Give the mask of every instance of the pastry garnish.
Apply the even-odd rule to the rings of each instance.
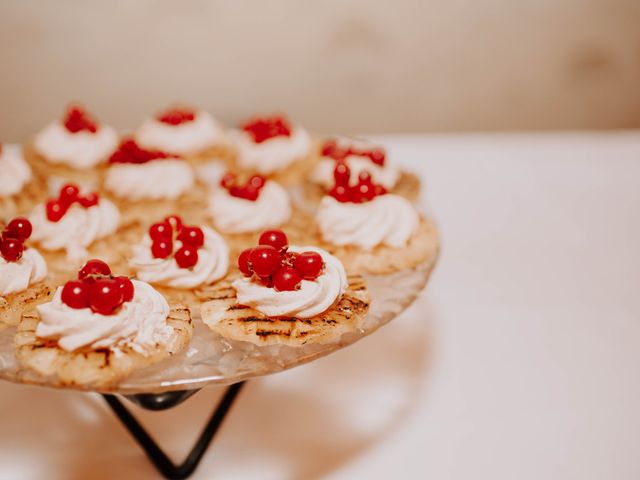
[[[369,172],[363,170],[358,177],[358,182],[354,185],[350,185],[350,180],[351,172],[346,162],[339,161],[334,169],[334,185],[329,192],[330,195],[340,202],[345,203],[362,203],[370,201],[376,197],[387,193],[386,187],[374,183]]]
[[[63,122],[66,129],[71,133],[76,133],[84,131],[91,133],[96,133],[98,129],[98,124],[86,111],[81,105],[71,105],[67,110]]]
[[[98,204],[100,199],[98,193],[91,192],[81,196],[79,186],[70,183],[64,185],[60,190],[57,198],[47,201],[45,208],[47,219],[52,222],[57,222],[61,220],[70,208],[75,202],[84,208],[89,208]]]
[[[323,156],[331,158],[337,161],[342,161],[348,156],[368,157],[375,165],[383,166],[386,159],[386,154],[383,148],[376,147],[360,149],[352,145],[341,146],[337,140],[329,139],[323,144],[321,152]]]
[[[272,138],[280,136],[291,137],[291,126],[285,117],[280,115],[276,115],[269,117],[257,117],[248,121],[241,126],[241,129],[250,135],[255,143],[261,143]]]
[[[204,234],[201,228],[194,226],[183,225],[181,218],[177,215],[173,215],[165,218],[163,222],[153,224],[149,229],[148,233],[152,241],[151,249],[152,257],[160,259],[164,259],[168,258],[172,255],[177,264],[181,268],[188,269],[196,265],[198,261],[198,251],[204,244]],[[181,246],[174,253],[174,243],[180,240]]]
[[[291,291],[299,289],[302,280],[314,280],[321,274],[324,267],[324,263],[320,254],[310,251],[298,253],[288,251],[288,240],[285,233],[280,230],[267,230],[260,235],[258,246],[246,249],[238,256],[238,266],[241,272],[247,277],[253,277],[262,284],[277,291]]]
[[[230,195],[236,197],[252,201],[256,201],[259,197],[260,193],[266,182],[265,177],[258,175],[254,175],[248,178],[248,180],[243,184],[239,184],[237,177],[234,173],[228,172],[221,178],[220,185],[228,191]]]
[[[118,163],[141,164],[146,163],[153,160],[171,158],[176,158],[176,155],[169,155],[168,153],[157,150],[149,150],[141,148],[133,139],[125,139],[120,144],[117,150],[113,153],[109,159],[109,163]]]
[[[196,112],[191,109],[182,107],[178,107],[174,108],[171,108],[162,112],[156,116],[156,119],[161,122],[169,125],[176,126],[186,123],[193,122],[196,117]]]
[[[32,230],[32,225],[25,217],[16,217],[9,222],[4,228],[0,237],[0,255],[8,262],[16,262],[20,260],[25,249],[24,242],[31,236]]]
[[[103,260],[93,259],[88,261],[78,272],[77,280],[68,281],[64,286],[61,293],[61,299],[63,303],[74,309],[90,308],[92,312],[104,315],[115,314],[123,304],[132,300],[134,295],[134,286],[131,280],[125,276],[113,276],[110,267]]]

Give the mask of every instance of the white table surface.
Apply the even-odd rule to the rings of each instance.
[[[426,293],[411,309],[376,334],[347,349],[309,365],[248,384],[194,479],[472,479],[640,479],[640,293],[640,133],[613,134],[489,135],[385,138],[393,157],[420,173],[426,184],[428,207],[443,231],[443,256]],[[99,397],[4,383],[0,383],[0,479],[158,478],[156,473]],[[173,456],[183,456],[220,392],[209,388],[174,410],[160,413],[136,411]]]

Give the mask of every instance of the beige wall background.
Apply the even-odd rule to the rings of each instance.
[[[323,131],[366,132],[606,128],[640,127],[640,0],[502,0],[298,1],[294,0],[238,1],[188,0],[0,1],[0,139],[19,140],[59,113],[68,101],[81,100],[104,120],[128,130],[147,114],[177,100],[203,106],[231,124],[255,112],[285,111],[311,128]]]

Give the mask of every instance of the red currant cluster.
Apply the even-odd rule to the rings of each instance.
[[[32,230],[32,225],[25,217],[16,217],[7,224],[3,230],[0,239],[0,253],[7,262],[17,262],[21,258],[24,251],[24,242],[31,236]]]
[[[186,108],[172,108],[161,113],[156,117],[158,121],[170,125],[175,126],[194,121],[196,116],[195,112],[193,110]]]
[[[260,143],[277,136],[291,136],[291,128],[287,120],[282,116],[273,116],[271,117],[259,117],[250,120],[241,126],[242,130],[243,130],[251,135],[255,143]]]
[[[339,161],[334,169],[334,177],[335,185],[328,193],[340,202],[362,203],[373,200],[375,197],[386,194],[387,192],[384,186],[374,183],[369,172],[363,171],[358,175],[358,183],[355,185],[350,185],[350,180],[351,172],[346,162]]]
[[[77,203],[86,209],[99,204],[99,196],[96,192],[92,192],[85,195],[80,195],[80,191],[78,186],[74,184],[65,184],[59,192],[58,198],[49,200],[45,205],[47,218],[50,222],[57,222],[62,219],[72,205]]]
[[[92,312],[104,315],[114,314],[124,302],[132,301],[134,294],[134,286],[131,280],[125,276],[113,276],[110,267],[103,261],[96,259],[90,260],[79,270],[77,280],[68,281],[62,289],[61,298],[62,302],[71,308],[78,309],[90,308]]]
[[[98,126],[96,121],[79,105],[73,105],[68,108],[63,122],[66,129],[73,134],[81,131],[87,131],[91,133],[96,133]]]
[[[176,215],[168,216],[163,222],[153,224],[149,229],[149,235],[152,241],[151,252],[154,258],[166,259],[173,254],[178,267],[187,269],[196,265],[198,261],[198,249],[204,245],[204,234],[201,228],[193,226],[183,225],[181,218]],[[174,253],[174,240],[181,240],[182,246]]]
[[[322,151],[322,156],[329,157],[337,161],[343,161],[348,155],[356,156],[367,157],[375,164],[382,166],[384,165],[386,158],[385,151],[381,148],[359,149],[353,146],[340,146],[336,140],[330,139],[323,144]]]
[[[170,155],[164,152],[155,150],[146,150],[142,148],[132,139],[125,139],[120,144],[117,150],[113,153],[109,159],[109,163],[119,163],[142,164],[153,160],[169,158],[170,157],[174,158],[177,155]]]
[[[256,201],[258,199],[261,190],[264,186],[266,182],[265,176],[257,175],[251,176],[244,185],[239,185],[235,173],[228,172],[221,178],[220,185],[228,191],[231,196],[237,197],[252,201]]]
[[[300,253],[288,252],[288,240],[284,232],[280,230],[267,230],[261,234],[258,246],[244,250],[238,258],[238,267],[243,274],[248,277],[255,275],[262,284],[278,291],[292,291],[298,289],[302,279],[315,280],[321,273],[324,266],[322,258],[318,253],[310,251]]]

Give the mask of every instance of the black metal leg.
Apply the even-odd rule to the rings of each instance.
[[[134,438],[144,450],[147,456],[162,475],[169,479],[184,479],[190,476],[196,469],[213,438],[245,382],[240,382],[229,387],[213,413],[187,457],[181,464],[175,465],[140,424],[115,395],[103,395],[108,404]],[[195,391],[190,394],[177,395],[180,401],[172,404],[173,406],[192,395]]]

